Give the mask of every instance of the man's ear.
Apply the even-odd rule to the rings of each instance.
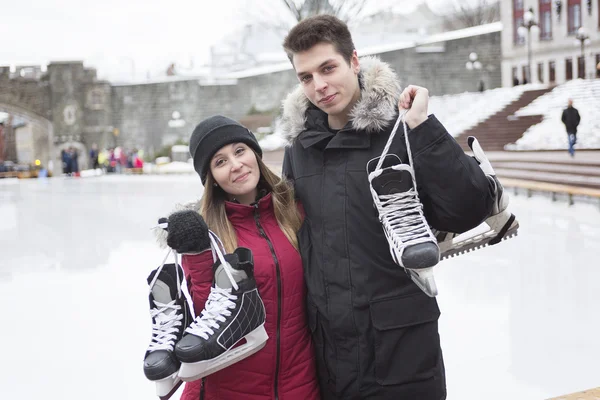
[[[360,64],[357,52],[358,51],[354,50],[351,59],[351,66],[353,70],[354,73],[358,75],[358,74],[360,71]]]

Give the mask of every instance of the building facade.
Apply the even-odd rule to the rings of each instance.
[[[560,84],[572,79],[581,78],[589,79],[600,78],[600,11],[600,0],[501,0],[501,17],[504,28],[502,34],[502,83],[505,87],[513,85],[517,81],[521,83],[526,82],[550,84]],[[527,24],[531,20],[531,30],[519,27]],[[586,40],[578,40],[582,33],[589,38]],[[532,16],[532,20],[527,19]]]

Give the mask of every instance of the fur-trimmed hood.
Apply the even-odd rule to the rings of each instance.
[[[361,97],[351,111],[350,116],[353,128],[358,131],[373,133],[380,131],[388,126],[395,118],[398,112],[398,100],[401,92],[399,82],[395,73],[388,64],[375,57],[365,57],[360,59]],[[299,134],[306,130],[306,112],[311,105],[302,88],[299,84],[286,98],[283,102],[283,114],[279,124],[279,129],[283,134],[289,145],[297,138]]]

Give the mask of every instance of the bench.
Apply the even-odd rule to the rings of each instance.
[[[0,172],[0,178],[17,178],[18,176],[18,172],[16,171],[9,171],[7,172]]]
[[[536,191],[539,192],[547,192],[552,194],[552,200],[555,201],[557,194],[568,194],[569,205],[573,205],[573,196],[584,196],[600,199],[600,189],[591,188],[567,185],[552,183],[525,180],[509,178],[502,178],[501,176],[500,180],[503,186],[515,188],[515,195],[517,188],[526,189],[528,197],[531,197],[532,192]]]
[[[124,170],[125,174],[143,174],[143,168],[125,168]]]

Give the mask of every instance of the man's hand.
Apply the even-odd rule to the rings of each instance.
[[[413,85],[410,85],[404,89],[400,96],[399,103],[399,110],[402,111],[407,109],[409,110],[405,116],[405,120],[409,128],[413,129],[428,119],[428,106],[429,94],[427,89],[425,88]]]

